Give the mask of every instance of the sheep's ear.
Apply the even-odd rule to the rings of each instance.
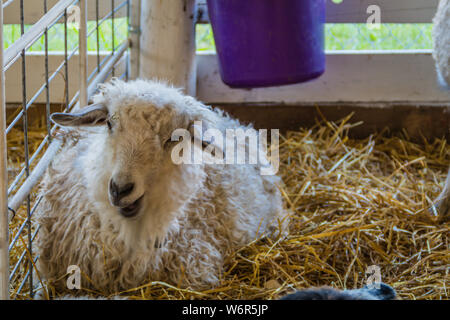
[[[62,126],[96,126],[105,124],[108,117],[108,110],[104,105],[100,104],[93,104],[82,109],[77,113],[53,113],[50,118],[55,123]]]

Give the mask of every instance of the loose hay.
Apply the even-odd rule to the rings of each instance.
[[[292,214],[288,237],[275,241],[265,238],[259,239],[236,251],[226,262],[225,272],[218,287],[199,292],[155,281],[118,294],[133,299],[274,299],[297,288],[324,285],[330,285],[340,289],[362,287],[367,281],[366,269],[374,264],[380,268],[382,280],[394,287],[402,299],[448,299],[450,291],[449,284],[449,224],[437,224],[427,210],[442,188],[449,163],[450,147],[444,139],[424,140],[421,144],[413,143],[406,133],[393,136],[386,131],[363,140],[355,140],[348,137],[349,129],[362,123],[352,124],[348,123],[350,116],[336,123],[324,120],[312,128],[287,133],[280,141],[280,172],[285,184],[281,189],[287,208]],[[21,241],[11,253],[12,265],[25,248],[26,241]],[[13,279],[11,292],[13,298],[27,298],[27,295],[15,295],[22,278]],[[12,234],[27,216],[19,212],[12,223]],[[103,294],[84,290],[83,294]],[[26,265],[21,274],[26,273]]]

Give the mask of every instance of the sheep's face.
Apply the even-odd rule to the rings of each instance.
[[[173,131],[177,128],[187,128],[189,122],[186,116],[177,115],[171,106],[157,107],[150,105],[121,106],[116,108],[108,108],[102,105],[93,105],[82,109],[81,113],[73,114],[60,113],[52,115],[52,120],[60,125],[71,126],[102,126],[97,134],[101,134],[100,145],[98,152],[100,156],[96,156],[97,167],[96,171],[101,173],[99,181],[107,186],[100,185],[97,192],[102,192],[101,199],[108,199],[111,205],[124,217],[129,218],[138,217],[149,206],[157,201],[164,189],[160,181],[173,174],[177,171],[177,167],[170,159],[170,154],[172,143],[170,139]]]

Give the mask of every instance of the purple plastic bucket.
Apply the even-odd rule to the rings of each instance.
[[[325,10],[326,0],[208,0],[208,9],[214,35],[222,80],[231,87],[243,87],[247,88],[282,85],[307,81],[319,77],[325,70],[324,36]]]

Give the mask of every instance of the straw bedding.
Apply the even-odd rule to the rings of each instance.
[[[428,208],[443,186],[450,159],[450,147],[443,138],[414,144],[405,132],[393,135],[386,131],[362,140],[350,139],[347,132],[362,123],[349,123],[349,116],[335,123],[322,120],[315,127],[288,133],[280,138],[280,174],[284,181],[281,191],[292,216],[288,237],[274,242],[266,238],[256,240],[235,252],[227,259],[225,272],[218,287],[199,292],[159,282],[149,282],[121,294],[131,299],[274,299],[297,288],[303,288],[320,285],[328,285],[338,288],[362,287],[367,279],[366,270],[370,265],[380,266],[382,280],[395,288],[401,299],[448,299],[450,292],[449,282],[450,276],[449,224],[438,224],[428,212]],[[11,298],[29,298],[26,285],[20,294],[15,293],[28,268],[25,264],[11,283]],[[24,156],[17,154],[21,143],[11,141],[9,145],[10,170],[16,172]],[[11,270],[26,246],[26,231],[11,252]],[[32,148],[42,139],[45,129],[38,125],[32,127],[30,138]],[[11,223],[11,239],[27,215],[22,208]],[[85,294],[96,295],[102,292],[85,292]]]

